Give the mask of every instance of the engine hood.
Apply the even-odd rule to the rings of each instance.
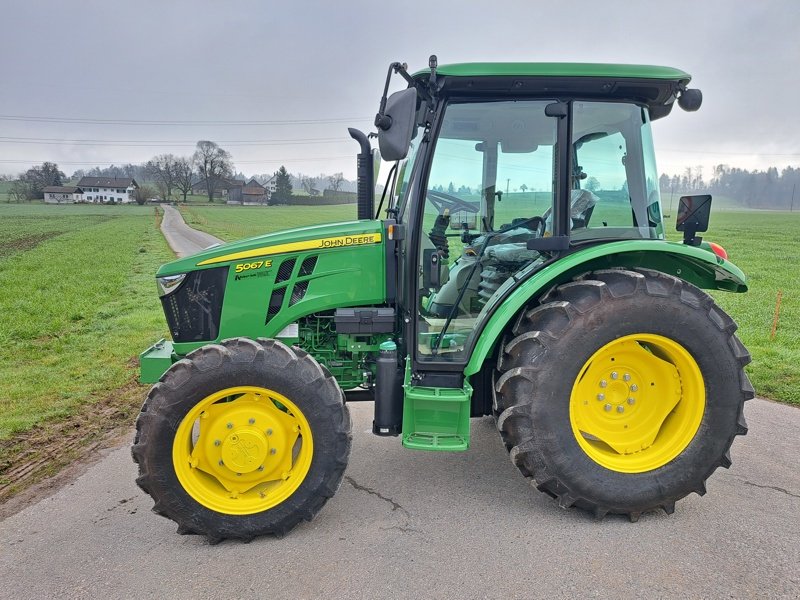
[[[199,269],[218,267],[235,261],[239,262],[263,257],[315,249],[326,250],[334,250],[338,248],[377,244],[382,242],[383,226],[380,220],[359,220],[290,229],[274,233],[262,235],[211,247],[191,256],[182,258],[162,265],[157,272],[158,277],[185,273]]]

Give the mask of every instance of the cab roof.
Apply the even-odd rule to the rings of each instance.
[[[670,112],[675,100],[691,81],[691,75],[681,70],[663,66],[592,63],[517,63],[511,62],[495,63],[482,62],[441,65],[436,70],[436,88],[440,94],[457,97],[524,97],[575,98],[622,101],[633,101],[647,106],[652,120],[666,116]],[[426,86],[431,70],[425,69],[415,73],[413,77],[419,86]]]
[[[506,77],[510,76],[527,77],[585,77],[618,79],[622,78],[643,79],[655,79],[677,81],[686,84],[691,80],[691,76],[683,71],[669,67],[646,65],[600,63],[568,63],[552,62],[534,63],[512,62],[473,62],[442,65],[437,68],[437,75],[459,77]],[[429,69],[423,69],[414,74],[415,78],[431,74]]]

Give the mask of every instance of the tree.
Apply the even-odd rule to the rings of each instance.
[[[50,186],[61,186],[65,178],[65,174],[59,170],[57,164],[49,162],[44,162],[41,166],[37,166],[30,169],[23,174],[20,179],[27,187],[27,199],[44,198],[43,188]]]
[[[337,192],[340,190],[344,180],[343,174],[342,172],[338,172],[328,177],[329,187],[332,191]]]
[[[155,157],[146,163],[146,169],[148,174],[156,183],[156,185],[163,199],[170,200],[172,195],[172,191],[177,182],[177,163],[179,159],[171,154],[163,154]]]
[[[175,177],[176,175],[175,185],[176,189],[182,193],[184,203],[186,202],[187,196],[191,191],[194,173],[194,169],[191,161],[185,157],[181,157],[176,160],[175,167]]]
[[[520,187],[519,189],[524,193],[529,189],[527,185],[523,183]]]
[[[23,180],[15,180],[8,191],[9,200],[13,199],[13,201],[19,203],[29,199],[29,186]]]
[[[205,179],[208,197],[210,202],[214,202],[214,193],[220,186],[221,181],[226,178],[231,176],[233,169],[230,153],[219,147],[216,143],[206,140],[200,140],[197,144],[193,159],[199,173]]]
[[[314,190],[316,185],[316,178],[308,176],[301,175],[300,180],[301,178],[301,184],[303,188],[307,194],[312,195],[312,190]]]
[[[148,199],[153,198],[156,194],[156,190],[152,186],[146,185],[141,185],[136,189],[135,198],[137,204],[142,205],[146,203]]]
[[[594,192],[600,189],[600,182],[596,177],[592,176],[588,178],[585,188],[589,191]]]
[[[282,165],[275,175],[276,188],[270,198],[270,204],[286,204],[290,203],[292,195],[292,186],[289,174],[283,165]]]

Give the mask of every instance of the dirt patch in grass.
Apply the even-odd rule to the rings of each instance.
[[[94,454],[99,450],[119,444],[119,437],[129,432],[139,411],[146,387],[133,380],[103,397],[86,403],[77,412],[66,418],[45,423],[17,436],[0,442],[0,519],[23,508],[8,500],[76,462],[84,462],[87,455]]]
[[[45,232],[47,233],[33,234],[29,235],[7,241],[0,241],[0,258],[21,252],[30,250],[47,240],[63,234],[65,232],[59,231]]]

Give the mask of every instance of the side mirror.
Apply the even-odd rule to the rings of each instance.
[[[682,196],[679,201],[678,212],[676,222],[676,230],[684,232],[684,243],[688,245],[698,246],[702,240],[694,235],[699,231],[703,232],[707,231],[710,218],[710,210],[712,197],[709,195],[695,195],[691,196]]]
[[[387,100],[385,110],[376,119],[380,152],[383,159],[391,162],[403,159],[407,155],[414,130],[417,101],[417,92],[415,88],[409,88],[392,94]]]
[[[678,99],[678,104],[684,111],[691,112],[697,111],[700,107],[702,103],[702,92],[698,89],[687,89],[683,91]]]

